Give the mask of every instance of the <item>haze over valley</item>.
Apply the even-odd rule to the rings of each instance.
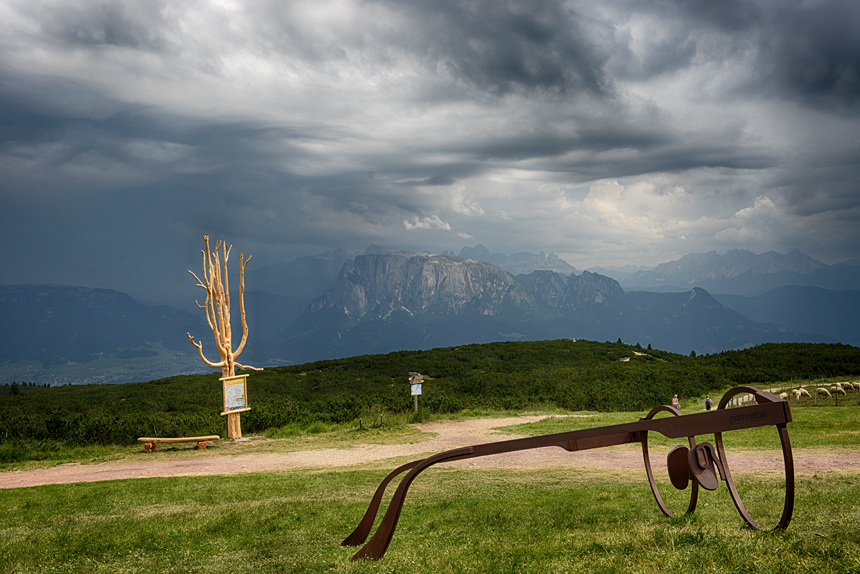
[[[580,271],[553,253],[503,255],[479,245],[462,249],[457,255],[407,252],[388,253],[375,245],[356,255],[340,250],[247,270],[245,300],[250,336],[243,360],[258,366],[273,366],[349,356],[509,340],[538,340],[564,338],[621,341],[684,354],[704,354],[774,342],[837,342],[860,345],[860,328],[853,319],[860,311],[860,266],[850,262],[828,266],[797,251],[788,254],[740,252],[694,254],[634,273]],[[124,382],[206,371],[185,333],[204,341],[204,349],[214,349],[202,311],[190,300],[182,308],[142,303],[114,290],[48,285],[0,286],[0,382],[29,381],[50,384]],[[239,312],[234,309],[234,330]]]

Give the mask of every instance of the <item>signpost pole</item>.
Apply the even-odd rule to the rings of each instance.
[[[242,438],[240,417],[240,413],[229,413],[227,416],[227,421],[228,437],[235,440],[235,439]]]
[[[422,389],[423,377],[420,373],[414,372],[409,372],[409,380],[411,387],[411,393],[414,398],[414,412],[417,416],[418,412],[418,396],[422,394]]]

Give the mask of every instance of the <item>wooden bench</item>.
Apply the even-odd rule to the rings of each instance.
[[[209,435],[207,436],[170,438],[163,438],[141,437],[137,439],[137,442],[144,443],[144,452],[152,452],[156,450],[158,444],[163,443],[197,442],[197,449],[207,449],[207,441],[214,441],[221,440],[219,435]]]

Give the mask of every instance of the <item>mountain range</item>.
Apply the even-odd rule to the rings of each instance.
[[[821,334],[809,334],[776,324],[753,321],[719,302],[699,286],[683,293],[625,292],[615,279],[586,271],[571,276],[545,270],[514,276],[499,267],[477,260],[425,254],[360,255],[346,263],[333,288],[312,303],[303,315],[272,342],[277,349],[289,349],[300,360],[389,352],[400,349],[422,349],[478,342],[572,338],[600,340],[622,340],[676,352],[714,352],[772,342],[833,342],[837,339]]]
[[[796,251],[783,255],[771,252],[758,255],[742,250],[693,254],[648,270],[580,272],[553,253],[501,255],[480,245],[463,248],[458,255],[405,252],[390,253],[375,246],[358,255],[339,250],[255,269],[247,268],[245,302],[251,334],[242,361],[259,367],[357,355],[495,341],[570,338],[624,341],[681,353],[711,353],[769,342],[838,342],[860,345],[860,327],[856,326],[860,302],[860,266],[852,261],[830,266]],[[84,364],[93,372],[111,372],[98,380],[112,382],[211,370],[198,359],[185,334],[191,331],[212,352],[203,315],[164,306],[146,306],[117,291],[61,286],[0,286],[0,380],[94,382],[80,374]]]
[[[620,283],[625,290],[654,291],[674,291],[700,287],[714,293],[731,295],[756,296],[778,287],[789,286],[816,287],[833,290],[860,290],[860,266],[852,260],[830,266],[815,259],[796,249],[786,254],[781,254],[772,251],[760,254],[745,250],[731,250],[720,256],[715,251],[685,255],[678,260],[661,264],[650,270],[640,270],[633,273],[611,273]]]

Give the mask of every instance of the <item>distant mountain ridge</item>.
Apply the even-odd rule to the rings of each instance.
[[[208,349],[213,349],[211,335],[202,315],[198,316],[166,306],[147,306],[136,301],[128,295],[114,290],[52,285],[0,285],[0,379],[45,382],[56,384],[68,382],[91,383],[140,381],[176,374],[199,372],[206,369],[185,335],[190,332],[203,338]]]
[[[788,285],[811,286],[837,290],[860,290],[860,267],[847,264],[828,265],[811,257],[796,249],[784,255],[773,251],[758,254],[745,250],[736,249],[719,256],[715,251],[685,255],[678,260],[661,264],[653,269],[639,272],[620,278],[625,290],[679,290],[697,286],[714,293],[751,296],[759,295],[773,288]]]
[[[190,331],[201,332],[205,325],[203,318],[165,306],[144,306],[126,294],[107,289],[43,285],[19,285],[15,286],[0,286],[0,346],[3,350],[2,360],[36,359],[48,365],[69,362],[86,362],[93,359],[95,354],[140,351],[148,349],[150,343],[160,343],[168,349],[189,351],[186,333]]]
[[[277,340],[276,347],[293,350],[298,361],[373,353],[515,339],[528,340],[570,337],[603,340],[620,338],[628,342],[638,342],[674,352],[714,352],[772,341],[833,341],[821,335],[808,336],[788,328],[751,321],[739,313],[727,308],[700,287],[685,293],[626,293],[615,279],[588,272],[568,276],[552,271],[535,271],[527,275],[514,276],[500,268],[474,259],[424,254],[393,254],[389,255],[358,256],[346,263],[333,289],[313,302],[305,313]]]
[[[796,249],[784,255],[772,251],[758,254],[745,250],[736,249],[727,251],[724,255],[718,255],[715,251],[687,255],[676,261],[661,264],[652,270],[640,272],[636,275],[662,277],[685,283],[718,279],[730,279],[749,272],[760,274],[775,273],[785,271],[807,275],[828,266]]]

